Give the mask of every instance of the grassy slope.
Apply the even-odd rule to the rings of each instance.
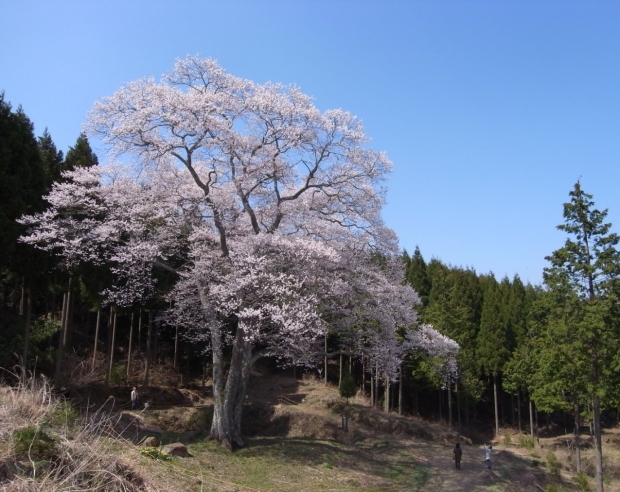
[[[570,455],[562,451],[563,442],[561,436],[540,441],[544,448],[522,449],[501,439],[495,444],[494,471],[486,471],[480,446],[461,436],[464,449],[462,470],[455,470],[451,458],[451,449],[457,436],[443,426],[416,419],[385,413],[368,407],[364,399],[354,399],[348,408],[338,399],[336,389],[311,380],[294,381],[290,378],[257,376],[252,381],[247,407],[244,414],[246,446],[230,454],[216,443],[204,440],[211,410],[209,399],[193,392],[193,405],[165,405],[154,396],[151,408],[138,415],[126,411],[117,428],[127,425],[128,419],[160,427],[163,444],[178,441],[188,444],[192,457],[161,461],[142,456],[131,442],[106,431],[115,418],[104,419],[98,424],[68,433],[62,427],[50,425],[48,415],[50,411],[63,416],[62,408],[48,403],[40,406],[40,395],[4,389],[0,394],[0,457],[15,461],[15,448],[11,438],[13,430],[29,425],[42,426],[59,437],[58,456],[78,456],[77,449],[97,449],[89,458],[90,475],[104,484],[98,490],[109,490],[109,464],[116,463],[116,470],[133,470],[118,491],[130,483],[128,490],[211,491],[443,491],[543,491],[548,483],[555,483],[559,490],[577,490],[568,469]],[[546,453],[553,448],[562,466],[563,482],[550,478],[545,463]],[[9,490],[22,491],[41,478],[17,476]],[[605,451],[610,471],[614,471],[615,434],[608,430],[609,442]],[[50,473],[46,485],[36,490],[84,490],[61,486]],[[350,429],[347,434],[339,428],[342,411],[350,415]],[[612,472],[606,491],[618,491],[618,482]],[[140,436],[130,424],[126,435],[136,441]],[[93,397],[76,391],[78,401]],[[295,404],[278,404],[282,395]],[[587,450],[584,454],[587,463],[590,458]]]
[[[496,467],[491,473],[486,470],[480,446],[469,446],[467,438],[463,437],[465,451],[461,470],[455,470],[451,458],[451,451],[456,435],[447,431],[444,426],[381,412],[368,407],[365,401],[357,398],[346,411],[352,415],[348,434],[339,429],[342,408],[335,388],[311,381],[293,381],[285,378],[272,377],[253,381],[246,417],[249,433],[245,447],[231,454],[222,449],[217,443],[205,442],[200,434],[185,440],[193,457],[161,464],[156,473],[166,488],[191,491],[313,491],[436,491],[440,490],[495,491],[516,491],[539,490],[546,481],[544,471],[539,467],[532,467],[532,460],[505,451],[496,453]],[[155,423],[167,427],[166,423],[174,419],[178,431],[179,413],[188,409],[152,411],[149,418]],[[278,395],[285,395],[298,405],[278,404]],[[178,432],[163,435],[163,443],[179,439]],[[252,408],[257,402],[271,408],[271,413]]]

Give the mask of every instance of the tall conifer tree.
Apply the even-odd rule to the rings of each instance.
[[[486,287],[481,317],[480,331],[477,338],[478,344],[477,357],[482,371],[489,376],[493,376],[493,381],[496,435],[499,434],[499,422],[497,381],[504,365],[510,354],[507,339],[505,324],[502,314],[502,300],[500,288],[492,275],[486,281]]]
[[[564,246],[545,258],[552,264],[544,270],[544,282],[552,293],[558,309],[552,310],[546,333],[556,334],[558,340],[564,340],[564,344],[554,346],[544,345],[543,355],[545,359],[558,360],[564,359],[579,371],[578,379],[583,381],[592,406],[597,490],[603,492],[603,474],[601,432],[601,408],[613,400],[613,392],[617,393],[617,379],[616,370],[620,350],[619,319],[617,296],[619,291],[620,257],[617,247],[620,237],[611,231],[611,224],[606,222],[607,210],[600,211],[594,207],[592,196],[583,191],[578,180],[570,194],[571,201],[564,204],[564,223],[557,227],[569,236]]]
[[[413,256],[409,259],[406,273],[407,281],[420,296],[423,308],[428,305],[431,288],[431,283],[427,271],[427,266],[418,246],[416,246]]]

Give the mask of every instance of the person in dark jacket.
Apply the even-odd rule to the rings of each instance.
[[[460,443],[457,442],[454,448],[453,453],[453,457],[455,464],[456,469],[460,469],[460,464],[462,456],[462,448],[460,447]]]

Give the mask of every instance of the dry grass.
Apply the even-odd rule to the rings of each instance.
[[[47,492],[58,491],[90,491],[131,492],[160,490],[146,476],[140,458],[133,446],[123,439],[109,437],[115,421],[114,416],[98,411],[82,420],[63,399],[54,395],[47,380],[40,378],[18,387],[0,387],[0,456],[5,480],[1,484],[2,490],[14,492],[29,491]],[[42,458],[34,453],[40,435],[50,436],[54,443],[46,450],[49,454]],[[18,442],[19,430],[30,429],[37,433],[24,451],[20,451],[22,443]]]
[[[567,434],[540,438],[533,449],[526,449],[518,446],[518,435],[511,435],[510,442],[506,447],[516,454],[533,461],[539,462],[542,467],[549,468],[549,457],[556,459],[559,473],[554,482],[563,490],[581,490],[577,483],[576,451],[574,445],[574,438],[572,434]],[[620,428],[608,428],[603,431],[603,463],[605,490],[609,492],[620,492]],[[581,468],[591,489],[595,490],[594,478],[595,474],[595,455],[592,438],[585,434],[581,435]],[[505,443],[505,438],[501,440]]]

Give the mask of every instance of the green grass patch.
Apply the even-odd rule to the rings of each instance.
[[[42,429],[31,426],[15,430],[12,435],[14,444],[14,449],[15,455],[19,458],[33,460],[51,460],[57,453],[58,449],[56,440]]]

